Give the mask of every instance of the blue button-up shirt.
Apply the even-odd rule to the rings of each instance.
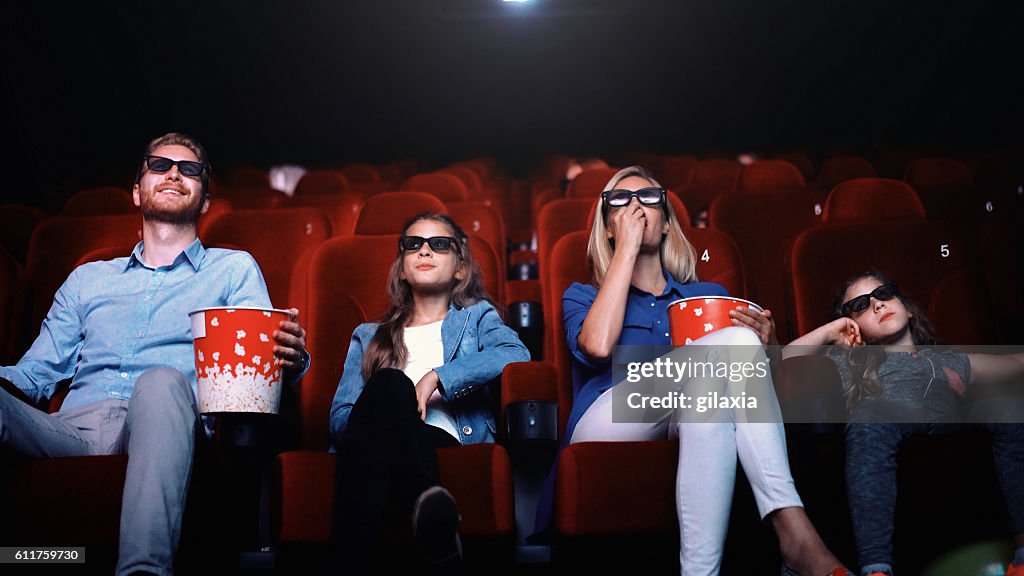
[[[579,349],[578,340],[585,319],[598,293],[598,289],[594,285],[574,283],[563,294],[563,322],[568,346],[573,359],[572,373],[574,398],[564,438],[570,439],[576,424],[590,405],[605,391],[612,387],[611,358],[598,361],[587,356]],[[668,271],[663,270],[666,286],[661,294],[654,295],[630,286],[625,309],[623,325],[617,345],[671,346],[668,312],[669,304],[677,299],[701,296],[728,296],[726,289],[717,283],[701,282],[683,284],[676,281]]]
[[[200,308],[219,306],[248,306],[271,307],[265,282],[256,261],[246,252],[204,247],[197,238],[170,265],[153,268],[142,261],[143,243],[139,243],[128,257],[82,265],[73,271],[58,291],[37,338],[29,350],[15,366],[0,368],[0,374],[38,402],[52,395],[58,382],[72,377],[70,390],[61,407],[66,409],[104,400],[130,398],[136,378],[151,367],[166,366],[179,370],[189,378],[195,393],[197,388],[189,313]]]

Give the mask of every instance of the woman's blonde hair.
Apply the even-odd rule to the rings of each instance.
[[[666,193],[663,209],[668,226],[668,231],[663,237],[660,249],[661,265],[668,270],[676,281],[686,283],[697,281],[695,250],[684,234]],[[594,214],[588,246],[588,261],[592,268],[594,285],[600,287],[610,265],[614,250],[612,239],[608,238],[608,230],[605,220],[606,213],[599,198],[594,208]],[[614,190],[622,180],[632,176],[643,178],[656,187],[662,187],[649,172],[639,166],[631,166],[618,171],[604,187],[604,191]]]

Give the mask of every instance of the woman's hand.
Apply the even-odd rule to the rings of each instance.
[[[860,332],[859,325],[854,321],[847,317],[841,317],[825,325],[829,342],[835,344],[847,347],[854,347],[864,345]]]
[[[778,343],[777,338],[775,324],[770,310],[758,311],[745,306],[742,306],[728,312],[734,326],[745,326],[754,330],[758,335],[763,345],[773,345]]]
[[[645,210],[634,197],[628,205],[614,210],[610,215],[607,223],[608,229],[615,241],[616,252],[623,249],[639,252],[647,222]]]
[[[415,386],[415,391],[417,402],[417,411],[421,419],[425,421],[428,400],[437,388],[439,383],[439,377],[435,371],[431,370],[418,381]]]

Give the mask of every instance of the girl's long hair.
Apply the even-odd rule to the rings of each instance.
[[[661,243],[660,254],[663,267],[667,269],[679,283],[697,282],[696,265],[696,256],[693,246],[684,235],[671,203],[666,196],[663,208],[669,228]],[[610,265],[614,251],[607,235],[607,226],[600,196],[594,207],[595,211],[588,246],[588,258],[593,270],[593,282],[596,287],[600,287]],[[645,169],[639,166],[631,166],[618,171],[605,186],[604,191],[612,190],[624,179],[631,176],[636,176],[646,180],[656,187],[662,187]]]
[[[867,346],[850,349],[848,357],[851,371],[851,380],[844,384],[843,391],[848,412],[863,399],[879,397],[883,390],[877,374],[878,369],[888,356],[883,346],[872,346],[870,342],[866,342]],[[908,328],[915,345],[928,345],[936,343],[935,331],[923,309],[913,300],[898,292],[897,297],[911,315],[908,322]],[[844,316],[842,309],[846,292],[854,284],[863,279],[873,279],[883,284],[893,283],[892,279],[879,271],[871,270],[847,281],[839,292],[833,304],[832,316],[834,320]]]
[[[403,264],[406,252],[400,248],[389,272],[387,290],[392,306],[381,320],[374,336],[367,348],[361,367],[362,374],[365,379],[381,368],[404,368],[408,358],[408,351],[404,342],[404,330],[413,317],[414,305],[411,286],[403,277]],[[493,303],[484,286],[479,266],[472,256],[467,235],[448,215],[429,212],[424,212],[413,217],[403,225],[403,235],[415,223],[424,220],[432,220],[440,223],[449,229],[456,242],[453,248],[458,259],[456,270],[462,272],[462,278],[456,280],[452,287],[449,301],[459,308],[464,308],[483,300]]]

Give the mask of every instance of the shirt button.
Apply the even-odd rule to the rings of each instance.
[[[462,431],[464,435],[468,436],[472,435],[473,429],[469,426],[467,425],[463,427]]]
[[[123,378],[127,378],[128,377],[128,373],[127,372],[123,372],[119,375]],[[115,394],[116,396],[116,393]]]
[[[655,304],[653,301],[651,304],[651,307],[654,307],[655,305]]]
[[[111,396],[116,397],[120,396],[119,395],[119,393],[117,392],[111,392]]]
[[[152,300],[152,296],[148,295],[144,297],[146,301],[150,301]]]
[[[670,335],[667,331],[664,335],[667,337],[671,336]]]

